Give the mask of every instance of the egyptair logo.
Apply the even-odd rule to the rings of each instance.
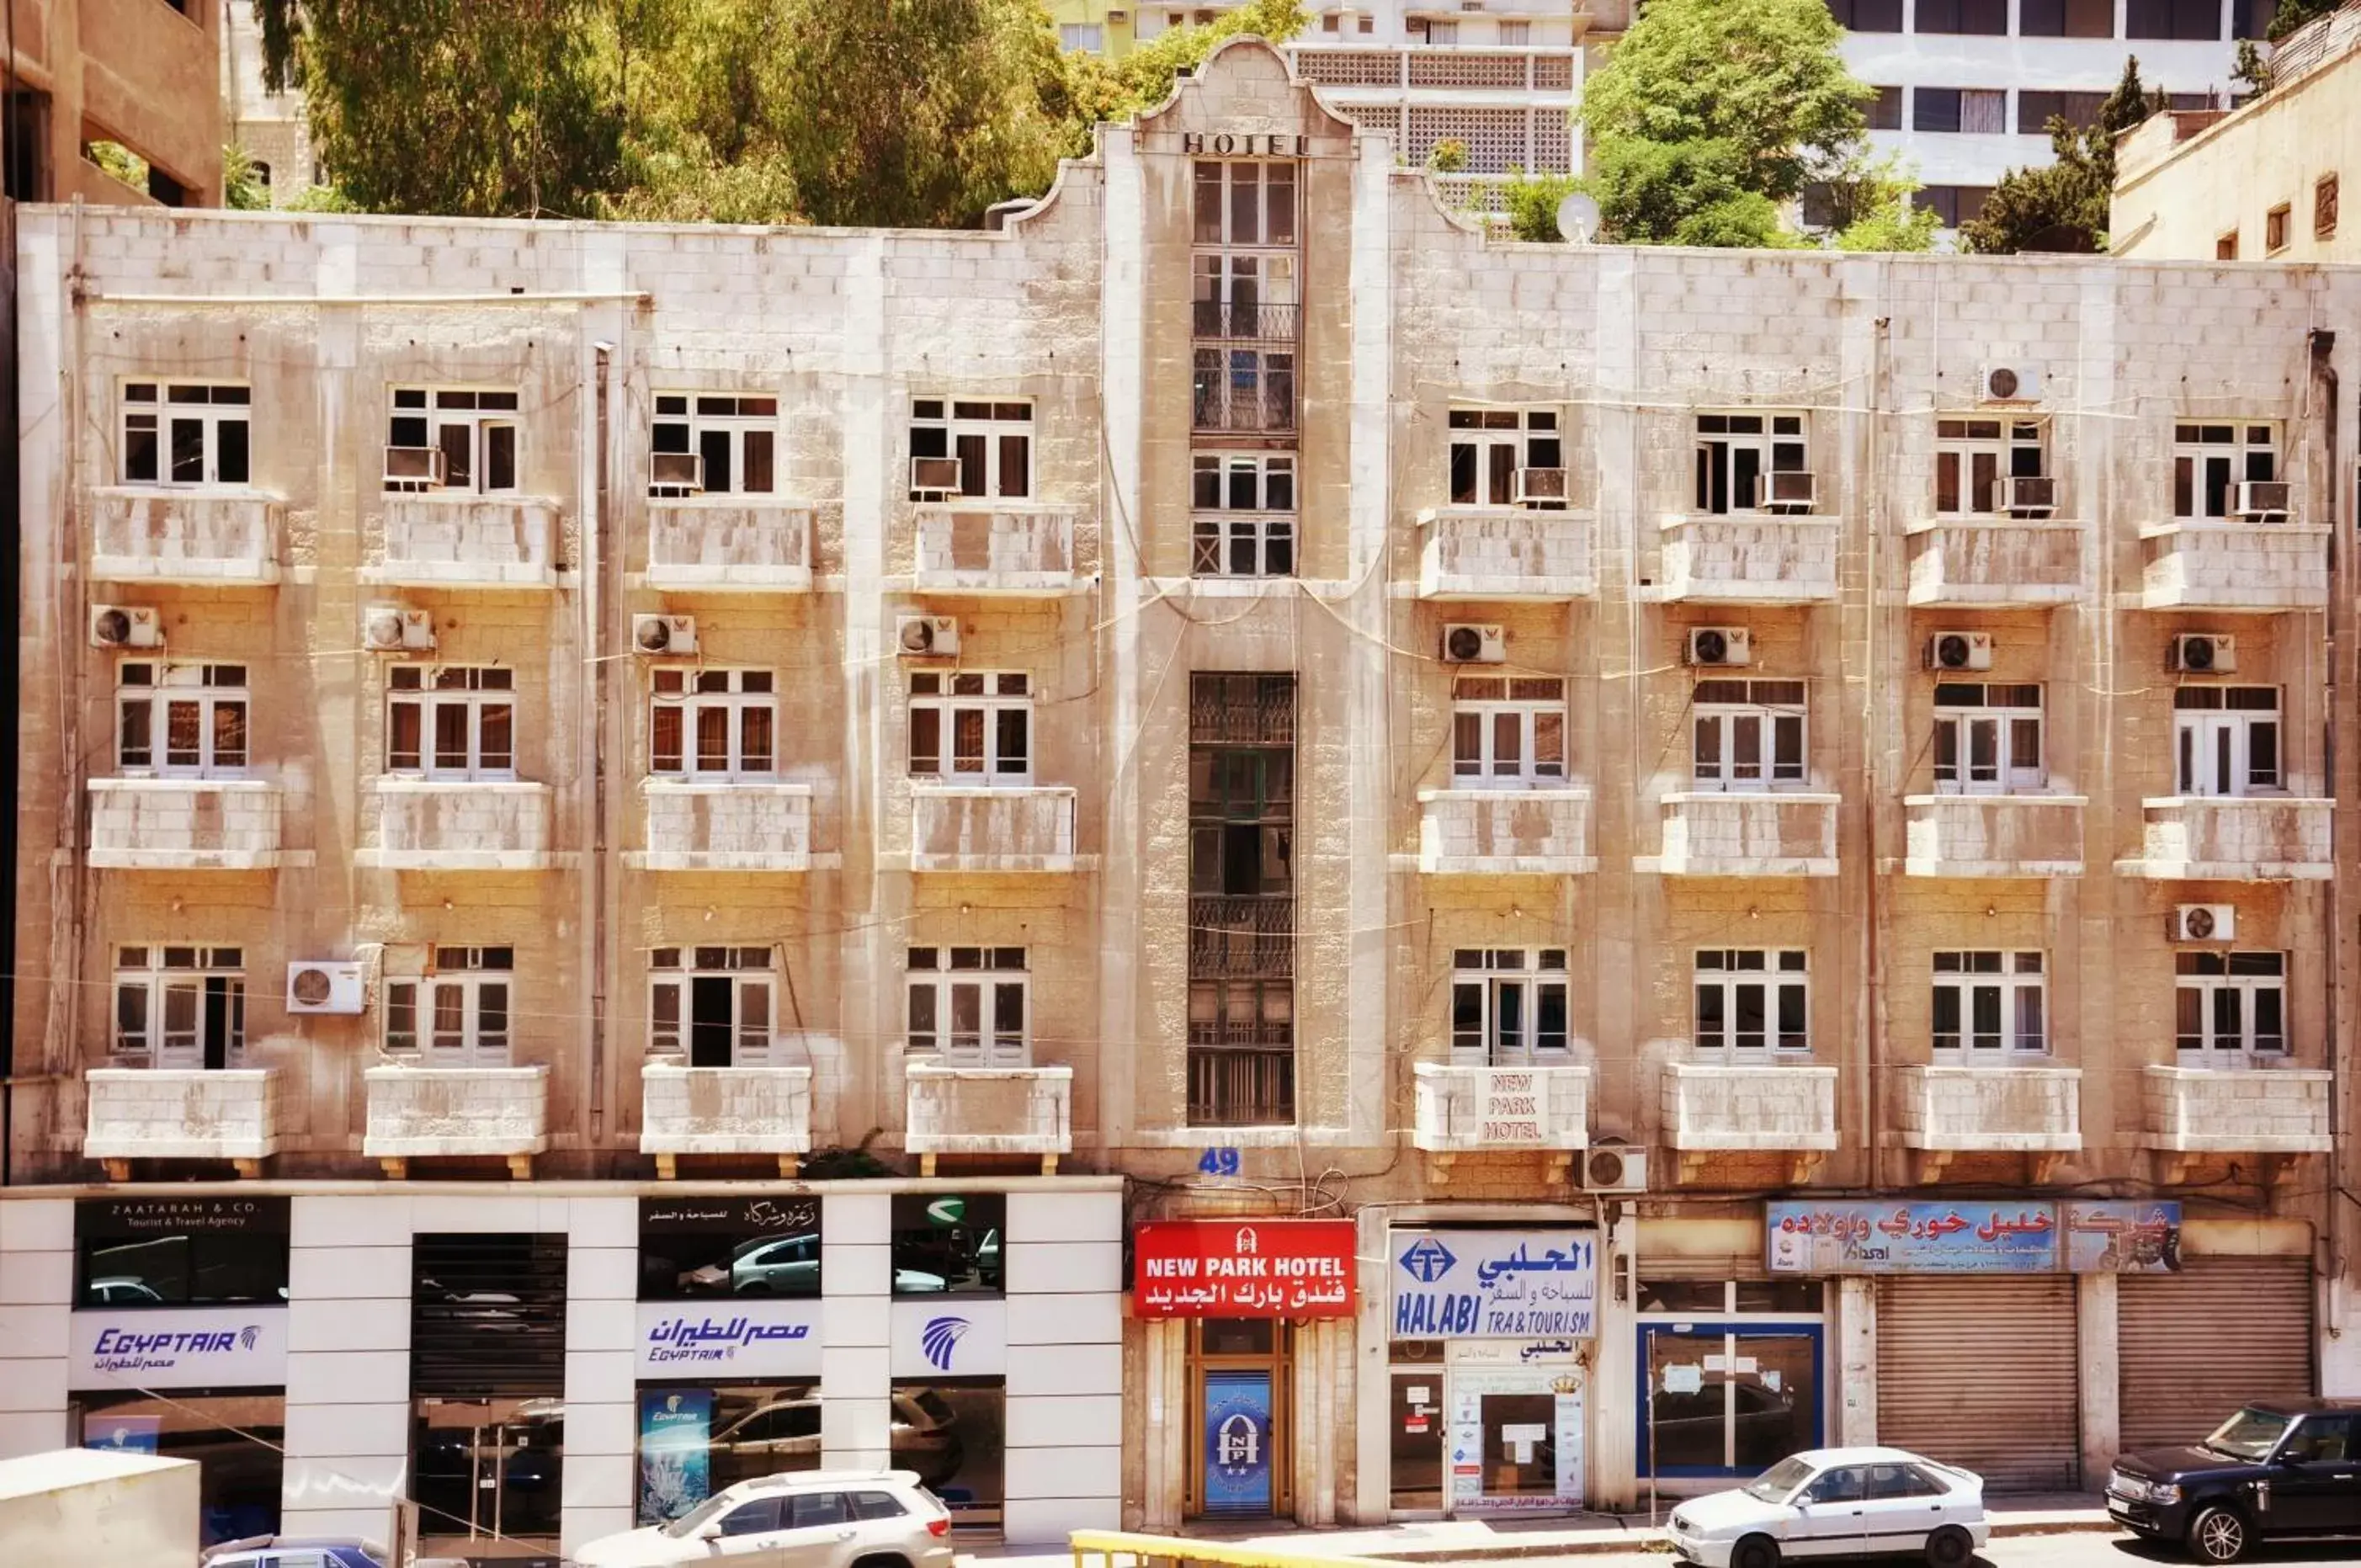
[[[967,1319],[947,1316],[931,1319],[925,1325],[921,1337],[921,1348],[927,1359],[939,1370],[950,1371],[956,1343],[969,1332],[972,1325]]]
[[[260,1335],[259,1325],[248,1325],[241,1331],[238,1336],[238,1343],[242,1349],[251,1352],[257,1348]]]

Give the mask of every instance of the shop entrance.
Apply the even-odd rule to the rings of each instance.
[[[523,1538],[534,1541],[525,1554],[540,1555],[559,1530],[559,1476],[564,1420],[554,1400],[482,1399],[421,1399],[417,1406],[415,1497],[419,1506],[421,1548],[458,1554],[492,1555]]]
[[[1637,1414],[1636,1475],[1664,1480],[1752,1477],[1792,1453],[1820,1446],[1824,1424],[1823,1287],[1818,1281],[1660,1279],[1642,1282],[1638,1362],[1642,1375]]]
[[[1453,1344],[1447,1387],[1451,1420],[1446,1436],[1447,1512],[1454,1517],[1518,1512],[1579,1510],[1585,1498],[1584,1372],[1570,1356],[1559,1363],[1535,1354],[1543,1346],[1474,1341]]]
[[[1191,1323],[1189,1351],[1192,1432],[1188,1510],[1192,1517],[1277,1518],[1291,1510],[1292,1324],[1269,1319],[1207,1319]]]

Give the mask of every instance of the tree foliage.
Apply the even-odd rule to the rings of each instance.
[[[1115,61],[1081,51],[1062,57],[1062,71],[1073,153],[1087,152],[1093,124],[1124,120],[1163,103],[1180,74],[1195,71],[1219,43],[1236,36],[1258,36],[1277,44],[1293,38],[1307,25],[1308,17],[1300,0],[1250,0],[1206,23],[1170,28]]]
[[[267,210],[271,206],[269,187],[263,178],[259,167],[243,147],[229,143],[223,148],[224,205],[233,210]]]
[[[1896,153],[1876,158],[1862,150],[1850,159],[1845,166],[1817,188],[1815,194],[1826,204],[1825,225],[1834,249],[1850,252],[1922,252],[1931,249],[1940,225],[1939,215],[1930,207],[1912,202],[1921,183]]]
[[[2141,80],[2136,58],[2128,59],[2119,84],[2102,104],[2092,126],[2079,129],[2059,116],[2048,124],[2055,160],[2050,166],[2008,170],[1987,198],[1981,215],[1960,225],[1963,247],[1986,254],[2037,252],[2091,254],[2106,249],[2109,209],[2115,175],[2116,138],[2166,106],[2163,90],[2147,91]]]
[[[2334,12],[2345,0],[2281,0],[2267,30],[2268,40],[2275,44],[2282,41],[2292,33],[2312,21]]]

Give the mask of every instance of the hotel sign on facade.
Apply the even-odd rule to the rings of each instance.
[[[1135,1232],[1134,1314],[1141,1318],[1233,1317],[1311,1318],[1351,1316],[1355,1300],[1355,1224],[1348,1221],[1278,1220],[1274,1221],[1162,1222],[1139,1225]]]

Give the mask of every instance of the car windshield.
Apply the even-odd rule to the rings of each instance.
[[[2201,1444],[2203,1449],[2240,1460],[2260,1461],[2272,1453],[2293,1421],[2289,1417],[2253,1409],[2244,1409],[2223,1424]]]
[[[1784,1502],[1794,1490],[1812,1475],[1812,1466],[1802,1458],[1792,1456],[1777,1464],[1741,1489],[1749,1497],[1766,1502]]]
[[[693,1535],[697,1529],[742,1499],[725,1491],[711,1497],[684,1516],[662,1527],[664,1534],[673,1539],[686,1539]]]

